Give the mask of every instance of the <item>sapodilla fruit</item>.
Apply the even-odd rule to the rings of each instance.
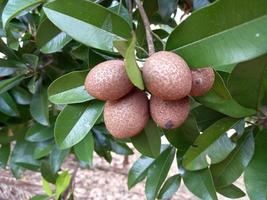
[[[161,127],[165,129],[173,129],[178,127],[187,119],[189,112],[190,108],[189,99],[188,97],[178,100],[162,100],[161,98],[154,96],[152,96],[150,100],[150,111],[152,119]]]
[[[213,69],[210,67],[205,67],[207,68],[202,68],[191,70],[192,76],[192,86],[190,94],[192,96],[201,96],[203,95],[211,89],[213,85],[215,79],[215,75]]]
[[[165,100],[175,100],[180,99],[186,96],[190,93],[192,82],[191,73],[189,68],[186,62],[179,56],[174,53],[165,51],[161,51],[151,55],[146,61],[143,68],[143,76],[146,87],[150,91],[152,95],[157,96]]]
[[[133,90],[133,91],[124,97],[118,100],[114,101],[107,101],[104,108],[104,119],[106,127],[113,136],[117,138],[126,138],[134,136],[138,134],[146,125],[149,119],[148,102],[147,95],[146,97],[145,93],[137,90]]]
[[[90,95],[98,99],[103,100],[115,100],[120,98],[127,94],[133,87],[133,85],[128,78],[124,65],[124,62],[120,60],[109,60],[111,61],[106,61],[99,64],[94,67],[88,74],[85,80],[85,88]]]

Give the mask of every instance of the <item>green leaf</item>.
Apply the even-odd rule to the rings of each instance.
[[[113,52],[113,40],[127,39],[131,37],[131,30],[130,26],[123,18],[111,11],[103,7],[98,4],[88,1],[78,0],[69,0],[66,4],[66,0],[57,0],[47,4],[44,8],[44,11],[49,19],[60,29],[65,32],[73,38],[78,41],[88,46],[107,51]]]
[[[199,136],[199,131],[196,122],[195,118],[191,115],[189,115],[189,116],[185,122],[179,127],[175,129],[165,130],[165,135],[168,140],[173,146],[177,148],[177,152],[178,151],[183,154],[185,153],[190,146],[194,143],[195,139]]]
[[[218,73],[216,73],[215,80],[213,86],[210,91],[205,94],[205,95],[198,97],[195,98],[196,100],[207,107],[234,118],[241,118],[243,117],[250,116],[256,113],[256,111],[252,109],[250,109],[243,107],[236,102],[231,96],[227,88],[226,87],[222,78]]]
[[[2,80],[0,82],[0,94],[1,94],[11,89],[17,85],[24,79],[25,79],[24,75],[18,75],[16,76],[8,79]]]
[[[131,28],[132,26],[132,20],[128,10],[126,10],[128,9],[124,7],[122,3],[119,3],[119,4],[112,7],[109,7],[109,10],[111,10],[115,13],[119,15],[125,19],[128,23],[130,26]]]
[[[32,200],[48,200],[49,198],[49,196],[45,195],[37,195],[29,199]]]
[[[89,132],[101,114],[103,110],[103,102],[98,101],[94,101],[88,103],[72,105],[67,105],[61,113],[59,114],[55,124],[55,140],[57,144],[61,149],[65,149],[73,146],[81,141]]]
[[[226,116],[222,114],[206,107],[202,105],[197,107],[192,110],[192,113],[196,119],[198,127],[203,131],[204,130],[217,121]]]
[[[48,103],[47,92],[45,88],[41,87],[42,88],[39,88],[33,96],[32,100],[30,104],[30,111],[33,118],[39,123],[45,126],[48,126],[49,124],[49,112]]]
[[[45,141],[47,142],[41,142],[37,143],[36,147],[33,153],[34,154],[34,158],[37,159],[43,158],[44,157],[50,154],[52,150],[54,145],[50,143],[52,142],[49,141]]]
[[[181,176],[179,175],[175,175],[167,179],[163,186],[162,187],[159,193],[158,198],[159,199],[171,199],[171,198],[177,191],[180,186],[181,180]]]
[[[241,198],[247,195],[239,188],[232,184],[231,185],[221,188],[217,189],[217,192],[224,196],[228,198],[234,199],[237,198]]]
[[[213,182],[210,170],[208,169],[209,168],[201,170],[192,172],[188,171],[187,170],[183,176],[183,180],[187,188],[195,195],[201,199],[206,200],[216,200],[218,199],[216,193],[215,187]]]
[[[49,184],[49,182],[47,182],[42,176],[42,186],[45,192],[48,196],[51,196],[52,194],[52,190]]]
[[[265,76],[265,72],[267,68],[267,54],[264,55],[255,59],[238,64],[234,69],[231,74],[228,81],[228,87],[234,99],[243,106],[249,108],[258,109],[258,108],[263,97],[263,81]]]
[[[250,199],[251,200],[265,200],[267,197],[267,175],[266,177],[267,169],[267,159],[266,155],[267,147],[267,131],[265,128],[264,130],[258,133],[255,139],[255,152],[253,157],[250,163],[246,169],[244,175],[244,179],[247,193]]]
[[[42,177],[43,178],[47,181],[51,183],[55,184],[58,174],[57,176],[57,170],[55,171],[51,168],[55,167],[51,164],[54,164],[47,161],[43,161],[41,164],[40,169]]]
[[[56,195],[55,199],[58,200],[60,196],[68,187],[70,183],[71,179],[71,175],[66,171],[65,171],[60,174],[59,175],[56,181]]]
[[[251,129],[248,133],[243,135],[238,142],[237,146],[226,159],[219,163],[211,166],[211,171],[213,175],[214,180],[216,187],[223,187],[227,186],[231,184],[237,179],[239,178],[246,168],[252,158],[252,157],[254,153],[254,138]]]
[[[51,53],[53,53],[59,51],[67,44],[73,39],[69,36],[64,32],[63,32],[54,25],[50,20],[46,19],[42,21],[42,22],[39,26],[37,31],[36,40],[37,45],[40,49],[41,52],[46,54]]]
[[[48,93],[49,99],[52,103],[59,104],[66,104],[79,103],[87,101],[94,99],[94,97],[90,96],[86,90],[85,91],[84,82],[86,77],[88,73],[88,71],[75,71],[62,76],[57,79],[51,83],[48,89]]]
[[[267,2],[264,0],[255,1],[247,0],[222,0],[194,13],[184,21],[173,31],[168,39],[166,47],[168,51],[172,50],[182,56],[188,63],[191,67],[216,66],[238,63],[259,56],[267,52],[267,47],[265,44],[267,40],[267,29],[263,28],[267,26]],[[195,32],[192,32],[192,27],[194,27]],[[249,12],[246,11],[249,7]]]
[[[32,127],[31,126],[28,130],[26,134],[25,139],[32,142],[40,142],[45,141],[49,139],[53,138],[54,134],[53,127],[49,127],[43,126],[39,124],[35,123]]]
[[[111,151],[115,152],[116,154],[125,155],[132,155],[133,153],[132,149],[127,146],[127,144],[114,140],[111,138],[110,137],[109,144],[110,142]]]
[[[125,58],[126,52],[129,46],[130,46],[130,42],[125,40],[117,40],[113,42],[113,45],[124,58]]]
[[[33,9],[39,5],[40,4],[44,2],[44,0],[22,0],[24,1],[18,0],[9,0],[6,5],[3,11],[2,16],[3,27],[6,28],[6,27],[10,20],[18,15],[22,12],[25,11],[29,11]]]
[[[13,74],[17,71],[22,70],[22,69],[17,67],[17,65],[21,65],[20,63],[14,60],[10,60],[0,59],[0,76],[8,76]]]
[[[94,138],[91,131],[85,136],[86,137],[79,142],[79,143],[74,146],[74,152],[78,160],[86,163],[87,164],[92,165],[93,156],[94,146]]]
[[[160,188],[166,178],[174,158],[175,153],[175,149],[171,147],[168,147],[161,153],[152,165],[148,171],[148,173],[145,187],[145,191],[147,200],[154,200],[157,196]]]
[[[31,98],[31,94],[25,89],[21,87],[16,87],[11,90],[11,93],[17,103],[17,104],[24,105],[29,105],[30,103]]]
[[[125,56],[125,65],[127,74],[132,83],[137,87],[142,90],[144,90],[144,85],[142,77],[141,72],[135,58],[135,48],[136,38],[134,35],[133,38],[129,46],[126,51]]]
[[[4,145],[0,144],[0,167],[5,168],[8,162],[10,153],[10,144],[6,144]]]
[[[139,134],[138,135],[131,138],[131,141],[135,148],[143,155],[150,157],[156,157],[160,154],[161,142],[161,131],[157,126],[152,120],[149,120],[149,121],[143,131]]]
[[[128,188],[130,189],[136,185],[138,183],[145,179],[146,176],[149,168],[150,168],[153,163],[155,159],[149,157],[141,156],[133,165],[130,170],[128,174]]]
[[[52,172],[56,173],[60,168],[62,163],[63,163],[66,157],[68,156],[70,149],[61,150],[56,147],[55,147],[53,151],[51,152],[50,156],[49,161],[51,168]]]
[[[228,118],[223,118],[215,123],[205,130],[202,134],[198,136],[194,143],[187,151],[184,156],[183,163],[184,167],[189,170],[199,170],[205,168],[209,166],[209,164],[207,160],[207,156],[209,156],[211,164],[214,164],[224,160],[235,147],[236,146],[227,136],[226,132],[232,127],[239,121],[238,119]]]
[[[0,112],[1,112],[9,116],[10,116],[14,117],[19,116],[19,112],[16,104],[12,98],[8,93],[2,93],[4,94],[0,94]]]

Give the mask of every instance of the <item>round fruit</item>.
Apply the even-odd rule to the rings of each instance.
[[[205,68],[195,69],[191,71],[192,75],[192,86],[190,94],[192,96],[202,96],[212,88],[214,82],[215,76],[213,69],[211,67],[207,67]]]
[[[124,62],[120,60],[109,60],[111,61],[106,61],[101,63],[97,65],[89,72],[87,76],[84,84],[86,89],[88,93],[98,99],[103,100],[115,100],[120,98],[125,95],[134,87],[128,78],[124,65]]]
[[[114,101],[107,101],[104,108],[104,120],[107,128],[112,135],[117,138],[126,138],[131,137],[138,134],[144,128],[148,121],[149,117],[148,105],[148,101],[147,97],[144,92],[139,91],[135,90],[126,96],[118,100]]]
[[[190,93],[192,81],[190,69],[184,60],[179,56],[173,53],[164,51],[159,52],[155,53],[148,58],[145,63],[143,69],[143,76],[145,84],[147,88],[152,94],[152,95],[157,96],[165,100],[175,100],[180,99],[186,96]]]
[[[186,120],[189,113],[190,107],[189,102],[189,98],[187,97],[184,98],[179,100],[171,100],[173,101],[167,100],[163,100],[158,97],[154,96],[152,96],[150,100],[150,110],[151,116],[156,123],[161,127],[165,129],[173,129],[178,127]]]

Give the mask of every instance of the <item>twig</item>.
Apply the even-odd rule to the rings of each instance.
[[[146,37],[148,46],[149,55],[151,55],[155,52],[155,48],[154,46],[152,32],[150,25],[150,23],[144,9],[140,0],[135,0],[136,3],[138,7],[142,20],[143,21],[146,33]]]

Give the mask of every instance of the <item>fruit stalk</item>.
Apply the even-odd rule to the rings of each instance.
[[[146,32],[146,38],[148,46],[148,50],[149,56],[153,54],[154,52],[155,54],[155,49],[153,41],[152,31],[150,25],[150,23],[147,16],[143,6],[140,0],[135,0],[135,4],[136,3],[141,16],[142,20],[143,21]]]

